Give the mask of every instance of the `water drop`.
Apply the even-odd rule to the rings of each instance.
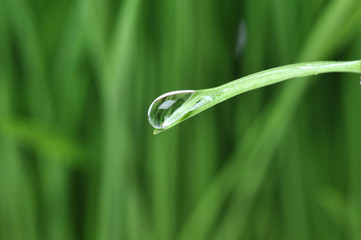
[[[150,124],[155,128],[159,129],[163,129],[167,127],[182,117],[188,111],[176,112],[177,108],[178,109],[193,95],[194,91],[192,90],[184,90],[180,91],[176,91],[167,93],[162,95],[153,101],[148,111],[148,119]]]

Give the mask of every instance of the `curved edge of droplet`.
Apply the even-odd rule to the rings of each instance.
[[[178,91],[174,91],[168,92],[166,93],[161,95],[154,100],[151,104],[148,110],[148,121],[152,127],[156,129],[156,130],[160,129],[165,129],[169,127],[170,126],[164,127],[160,127],[153,125],[152,121],[151,123],[150,113],[153,106],[159,99],[170,96],[175,94],[186,93],[190,93],[194,94],[195,92],[195,90],[176,90]],[[156,134],[155,132],[154,134]]]

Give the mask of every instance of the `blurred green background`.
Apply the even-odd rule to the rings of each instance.
[[[172,90],[209,88],[264,69],[297,62],[320,60],[348,60],[361,59],[361,2],[357,0],[143,0],[0,0],[0,240],[7,240],[73,240],[153,239],[157,240],[224,239],[361,239],[361,89],[358,76],[353,74],[328,74],[306,79],[297,79],[243,94],[216,106],[194,118],[156,136],[152,136],[152,129],[147,120],[147,111],[150,104],[159,95]]]

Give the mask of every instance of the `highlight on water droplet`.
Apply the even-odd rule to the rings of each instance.
[[[183,90],[179,91],[175,91],[164,94],[159,97],[153,101],[148,111],[148,118],[149,122],[154,128],[159,129],[163,129],[169,126],[179,119],[187,113],[187,111],[176,111],[194,94],[195,90]]]

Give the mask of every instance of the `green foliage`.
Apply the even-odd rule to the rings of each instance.
[[[170,239],[359,239],[361,226],[361,160],[360,113],[361,89],[352,74],[328,74],[312,80],[300,79],[243,94],[209,110],[175,128],[154,137],[146,115],[150,103],[161,93],[179,89],[197,89],[210,88],[258,71],[295,62],[361,59],[361,4],[359,0],[308,0],[176,1],[164,0],[152,1],[138,0],[106,1],[96,0],[52,1],[0,0],[0,239],[8,240],[143,239],[165,240]],[[237,47],[237,37],[246,33],[246,45]]]

